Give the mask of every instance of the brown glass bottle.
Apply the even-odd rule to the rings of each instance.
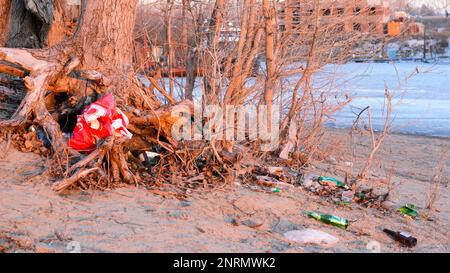
[[[395,240],[399,242],[403,245],[408,247],[412,247],[416,246],[417,242],[417,239],[410,234],[405,232],[398,232],[387,229],[383,229],[383,231],[389,235]]]

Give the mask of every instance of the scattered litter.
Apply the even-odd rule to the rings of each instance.
[[[383,229],[383,231],[396,241],[400,243],[404,246],[409,247],[413,247],[417,245],[417,239],[410,234],[406,232],[398,232],[387,229]]]
[[[279,167],[269,166],[268,169],[269,173],[275,175],[279,176],[283,174],[284,170],[284,168],[283,167]]]
[[[139,158],[141,162],[145,167],[150,168],[155,165],[158,164],[161,156],[160,154],[153,152],[145,151],[139,155]]]
[[[308,188],[312,186],[315,181],[317,181],[318,177],[319,176],[314,175],[309,173],[310,174],[307,174],[303,175],[301,182],[301,185],[306,188]]]
[[[354,199],[356,203],[358,203],[366,207],[371,208],[371,207],[378,208],[382,207],[382,203],[385,201],[388,195],[387,193],[380,195],[381,190],[380,192],[379,190],[375,191],[371,186],[363,184],[357,188]]]
[[[331,182],[334,186],[348,190],[350,190],[350,188],[348,185],[341,181],[337,179],[332,177],[321,176],[318,178],[318,182],[323,185],[326,184],[330,184],[327,182]]]
[[[277,187],[276,187],[272,189],[272,192],[275,193],[279,193],[282,191]]]
[[[129,122],[128,118],[126,116],[121,110],[116,107],[113,95],[109,94],[86,107],[81,115],[77,116],[77,123],[71,138],[69,139],[68,143],[70,147],[76,150],[89,152],[96,149],[97,139],[103,139],[110,136],[124,136],[128,138],[132,138],[132,134],[126,128]]]
[[[364,194],[372,192],[373,188],[370,186],[366,184],[363,184],[359,186],[356,191],[358,193],[364,193]]]
[[[356,193],[356,197],[358,201],[362,201],[366,200],[366,193],[358,193],[357,195]]]
[[[311,229],[307,229],[303,230],[292,230],[284,233],[284,237],[292,241],[302,244],[310,244],[323,245],[328,246],[336,244],[339,240],[338,238],[331,235],[325,232],[317,230]]]
[[[344,203],[351,204],[354,197],[354,196],[353,192],[349,191],[343,191],[341,197],[341,201]]]
[[[227,223],[229,223],[233,225],[234,226],[239,226],[239,224],[236,218],[232,215],[225,215],[224,217],[224,221]]]
[[[46,148],[50,149],[51,147],[51,142],[48,137],[46,133],[43,128],[39,126],[31,125],[30,127],[30,131],[35,132],[36,135],[39,140],[43,143]]]
[[[329,224],[340,228],[345,229],[348,227],[348,221],[347,219],[332,215],[319,213],[313,212],[309,212],[307,215],[310,217],[327,224]]]
[[[282,182],[287,184],[293,187],[297,184],[302,175],[294,169],[285,167],[272,166],[264,167],[258,166],[249,171],[253,173],[253,177],[260,182]]]
[[[257,181],[257,185],[258,183],[266,192],[268,188],[270,192],[277,193],[281,192],[281,190],[289,191],[295,187],[294,185],[280,181],[274,178],[267,176],[256,176]]]
[[[353,162],[346,161],[345,163],[344,161],[344,166],[349,167],[353,167]]]
[[[337,201],[336,204],[342,206],[348,206],[352,204],[352,202],[344,201]]]
[[[416,219],[418,217],[418,213],[414,204],[410,204],[408,203],[406,204],[398,210],[404,214],[404,215],[413,219]]]
[[[242,221],[241,224],[251,228],[257,228],[263,225],[263,223],[254,221],[249,219]]]
[[[266,185],[271,185],[278,182],[278,180],[274,178],[267,176],[256,176],[257,181],[259,184]]]
[[[333,177],[321,176],[316,176],[313,174],[309,173],[302,175],[300,182],[301,186],[313,193],[327,198],[336,204],[345,206],[350,205],[354,202],[368,208],[376,208],[378,209],[383,207],[382,203],[387,200],[389,193],[390,192],[383,188],[373,188],[369,185],[365,184],[356,187],[357,181],[354,179],[349,179],[347,184],[347,178],[345,183],[338,179]],[[356,191],[351,189],[356,188]]]

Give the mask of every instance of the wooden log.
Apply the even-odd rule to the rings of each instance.
[[[23,98],[25,94],[16,90],[4,86],[0,86],[0,101],[6,102],[4,101],[6,101],[19,104],[20,102]],[[16,109],[18,105],[15,105]]]
[[[174,125],[181,117],[173,114],[176,112],[187,112],[188,115],[192,116],[194,112],[194,106],[192,101],[188,100],[185,100],[175,105],[164,106],[154,111],[145,111],[141,113],[141,116],[134,116],[131,112],[129,116],[130,118],[130,124],[136,126],[149,126],[159,131],[159,134],[169,140],[172,144],[177,144],[171,137],[173,124]]]
[[[29,71],[36,71],[47,67],[51,64],[49,62],[35,58],[29,51],[23,49],[7,48],[0,48],[0,60],[3,60],[12,63]]]
[[[68,178],[58,182],[53,186],[53,190],[57,192],[60,192],[66,189],[77,182],[79,180],[94,172],[99,170],[98,166],[93,168],[87,169],[82,169],[80,170],[72,176]]]
[[[0,73],[4,73],[10,75],[18,77],[22,77],[21,78],[25,76],[25,72],[22,70],[9,66],[5,65],[0,63]]]

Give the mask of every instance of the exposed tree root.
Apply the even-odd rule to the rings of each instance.
[[[126,154],[130,149],[140,151],[149,150],[152,144],[156,144],[169,152],[174,152],[178,142],[171,137],[171,127],[181,117],[171,114],[178,107],[189,114],[193,114],[193,105],[191,101],[183,101],[178,103],[160,87],[158,89],[169,101],[172,105],[163,107],[153,94],[146,94],[135,78],[129,79],[130,87],[127,96],[117,96],[131,122],[130,129],[134,134],[133,140],[129,141],[112,137],[108,138],[91,153],[84,156],[67,147],[67,141],[63,136],[60,125],[57,120],[59,113],[50,114],[50,108],[54,111],[59,108],[54,99],[49,101],[50,96],[63,91],[79,100],[83,98],[79,91],[68,88],[74,80],[72,73],[77,77],[76,81],[91,82],[94,93],[101,93],[108,89],[112,83],[110,79],[99,72],[94,70],[76,70],[80,65],[80,59],[71,48],[62,49],[56,47],[45,50],[36,50],[0,48],[1,73],[23,77],[26,94],[10,119],[0,121],[0,128],[15,128],[28,123],[34,123],[42,127],[51,143],[53,152],[53,159],[60,170],[56,173],[62,173],[64,177],[53,185],[54,191],[61,192],[90,177],[100,181],[120,183],[138,183],[141,179],[130,170]],[[70,162],[75,158],[81,158],[71,166]],[[178,159],[182,158],[175,154]]]
[[[64,190],[78,181],[84,178],[89,174],[95,171],[99,170],[98,166],[93,168],[87,169],[83,169],[76,172],[75,174],[68,178],[63,180],[62,181],[55,184],[53,188],[55,191],[60,192]]]
[[[124,181],[130,184],[136,180],[129,170],[127,163],[123,155],[122,147],[121,145],[124,139],[115,139],[109,136],[101,146],[81,160],[70,167],[65,174],[67,177],[55,183],[53,189],[58,192],[63,191],[92,173],[97,172],[99,176],[99,179],[109,179],[103,168],[105,157],[108,155],[110,163],[112,167],[113,181]]]
[[[119,21],[106,19],[101,22],[106,27],[98,28],[98,12],[82,13],[78,27],[73,37],[54,46],[44,49],[22,49],[0,48],[0,73],[11,75],[23,79],[24,97],[13,99],[7,87],[0,89],[0,101],[3,95],[16,102],[6,110],[14,113],[0,120],[0,130],[19,133],[28,134],[36,134],[31,138],[23,138],[28,150],[36,151],[33,142],[49,142],[46,152],[51,150],[51,165],[50,172],[59,178],[53,187],[58,193],[77,185],[85,186],[116,183],[141,183],[142,178],[135,171],[143,167],[137,156],[144,151],[152,151],[164,153],[164,159],[152,171],[162,174],[163,164],[172,164],[176,166],[175,172],[182,172],[183,177],[189,174],[195,167],[195,158],[187,152],[181,154],[176,147],[181,143],[172,137],[172,127],[180,117],[172,114],[177,107],[181,107],[190,114],[194,113],[192,101],[177,102],[154,78],[150,79],[153,89],[145,89],[131,70],[132,59],[128,45],[134,24],[134,14],[137,1],[123,5],[129,15]],[[80,114],[84,107],[98,99],[106,93],[114,93],[116,100],[116,104],[130,119],[129,129],[135,135],[129,140],[112,137],[103,140],[94,151],[86,155],[68,148],[65,133],[74,131],[60,120]],[[92,11],[102,10],[105,14],[120,13],[104,1],[83,2],[83,10],[88,8]],[[164,106],[154,93],[154,89],[163,95],[170,105]],[[148,180],[144,183],[158,183],[158,178],[152,175],[152,181]],[[92,29],[98,29],[102,35],[92,35]],[[103,43],[97,47],[91,44],[98,41]],[[0,77],[0,83],[9,82]],[[39,129],[40,135],[33,131]],[[210,157],[215,165],[216,159]]]
[[[45,103],[45,97],[50,83],[54,82],[56,78],[61,75],[66,75],[72,71],[79,63],[78,58],[70,58],[69,61],[60,63],[46,60],[42,57],[47,55],[48,58],[53,57],[52,50],[44,51],[39,51],[20,49],[0,48],[0,60],[16,65],[28,71],[29,75],[24,78],[24,82],[27,92],[25,97],[13,115],[9,120],[0,121],[0,127],[16,127],[28,120],[31,115],[34,115],[34,119],[48,134],[52,142],[54,149],[58,154],[65,150],[66,145],[58,124],[53,118],[47,109]],[[59,57],[66,55],[66,52],[60,51]],[[40,57],[33,55],[34,52]]]

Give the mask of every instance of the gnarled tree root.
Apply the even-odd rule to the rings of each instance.
[[[24,77],[24,83],[27,93],[15,112],[10,119],[0,121],[0,128],[19,126],[31,120],[37,123],[44,129],[52,143],[55,161],[64,173],[65,178],[55,183],[53,189],[58,192],[64,191],[77,183],[93,174],[97,174],[98,180],[104,179],[116,182],[137,183],[140,179],[129,170],[124,150],[137,145],[145,148],[150,147],[150,142],[157,143],[168,151],[173,151],[171,146],[177,146],[177,141],[171,137],[171,129],[180,117],[175,113],[183,112],[193,116],[194,109],[192,101],[187,100],[177,103],[173,98],[165,96],[169,99],[171,105],[162,107],[154,95],[143,92],[134,84],[134,91],[129,92],[133,97],[134,102],[141,102],[137,105],[145,103],[146,107],[139,108],[127,105],[126,113],[130,119],[130,130],[136,135],[131,142],[124,143],[125,139],[112,137],[108,138],[95,150],[71,166],[66,166],[62,159],[81,155],[68,147],[58,123],[50,113],[45,103],[45,99],[48,92],[66,92],[63,85],[74,78],[69,79],[68,75],[72,72],[94,83],[102,90],[111,85],[108,78],[96,71],[91,70],[77,71],[82,57],[77,55],[73,45],[65,47],[62,45],[44,50],[22,49],[0,48],[1,72]],[[165,143],[160,141],[160,137],[164,138]],[[160,88],[163,95],[165,91]],[[79,95],[70,93],[70,95]],[[19,73],[23,70],[23,74]]]
[[[69,54],[74,52],[70,50],[58,50],[54,48],[46,50],[36,50],[20,49],[0,48],[0,61],[2,61],[2,72],[17,75],[19,71],[16,67],[19,67],[26,71],[28,75],[24,79],[24,83],[27,93],[15,112],[10,119],[0,121],[0,128],[20,126],[31,119],[42,127],[48,135],[51,141],[58,163],[62,165],[59,159],[65,157],[61,156],[67,151],[77,154],[74,150],[68,149],[59,125],[49,112],[45,104],[45,97],[51,85],[55,84],[59,80],[64,78],[80,64],[79,57]],[[106,175],[103,170],[104,160],[108,154],[113,175],[113,180],[120,180],[130,183],[136,180],[129,170],[123,153],[122,140],[116,140],[110,137],[104,144],[80,161],[76,163],[67,170],[65,174],[70,176],[55,184],[54,189],[59,192],[65,189],[94,172],[98,172],[102,176]],[[85,71],[83,75],[87,76],[94,81],[102,81],[103,77],[100,73],[93,71]],[[12,64],[10,69],[7,68],[7,63]],[[95,162],[95,166],[92,166],[92,162]]]
[[[16,127],[26,122],[31,115],[34,115],[34,120],[42,126],[49,136],[52,142],[54,150],[59,154],[65,150],[66,145],[61,132],[59,125],[53,118],[45,106],[45,96],[50,84],[56,81],[56,79],[71,72],[79,63],[78,57],[69,57],[67,51],[62,51],[57,54],[59,62],[50,61],[50,58],[54,58],[54,50],[42,51],[23,49],[0,48],[0,61],[11,63],[29,72],[29,76],[24,77],[24,83],[27,90],[27,94],[13,115],[9,120],[0,121],[0,127]],[[9,72],[6,68],[2,72]],[[18,71],[13,69],[12,74]]]
[[[104,171],[103,165],[105,164],[105,160],[111,165],[113,180],[118,182],[123,181],[127,183],[132,183],[138,181],[129,170],[124,156],[122,143],[127,139],[123,138],[117,139],[113,137],[108,137],[102,145],[84,158],[71,166],[65,174],[67,177],[57,182],[53,185],[53,189],[58,192],[61,192],[76,184],[76,183],[90,174],[96,172],[99,174],[100,179],[109,179]]]

